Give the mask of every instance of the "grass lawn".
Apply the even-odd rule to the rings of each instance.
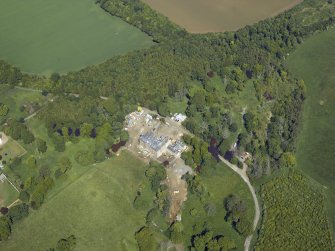
[[[2,156],[2,160],[0,161],[6,161],[4,162],[9,163],[17,157],[24,155],[26,152],[26,150],[16,141],[10,138],[9,138],[8,142],[2,147],[0,149],[0,155]]]
[[[335,224],[335,172],[334,168],[335,158],[335,131],[334,127],[335,121],[335,35],[335,29],[331,29],[327,31],[317,34],[310,38],[288,58],[287,64],[292,73],[298,77],[304,79],[307,89],[307,98],[304,105],[302,126],[298,142],[297,154],[298,168],[326,187],[328,203],[328,211],[334,230]]]
[[[197,197],[193,195],[189,195],[184,207],[182,217],[182,222],[185,228],[185,244],[190,245],[191,236],[194,234],[198,234],[203,230],[205,226],[214,231],[214,235],[223,235],[232,240],[238,245],[238,250],[243,250],[244,237],[241,237],[232,227],[230,223],[224,220],[226,213],[224,206],[224,199],[231,194],[236,194],[247,204],[247,214],[250,221],[253,222],[254,212],[254,206],[252,197],[247,185],[243,182],[241,178],[226,166],[220,163],[216,167],[216,169],[202,177],[202,180],[210,195],[208,202],[215,204],[216,210],[216,214],[213,216],[208,216],[203,208],[203,205]],[[189,212],[192,208],[197,208],[197,216],[191,216]],[[196,224],[200,230],[192,230]]]
[[[56,1],[48,0],[31,0],[27,1],[13,0],[2,0],[0,3],[0,49],[0,58],[20,68],[25,72],[41,74],[49,74],[53,72],[65,73],[69,71],[78,70],[88,65],[98,64],[115,55],[126,53],[131,50],[145,48],[151,46],[153,43],[150,37],[118,18],[112,16],[105,12],[91,0],[60,0]]]
[[[7,85],[0,85],[1,100],[0,102],[6,104],[9,109],[9,113],[3,120],[4,122],[7,117],[18,119],[24,118],[30,115],[29,108],[30,106],[33,110],[33,111],[37,110],[47,102],[52,97],[46,97],[41,95],[40,91],[30,91],[16,88],[12,88]],[[22,109],[25,105],[26,109]],[[0,119],[0,123],[2,122]]]
[[[19,194],[15,189],[9,182],[10,181],[6,180],[3,182],[0,181],[0,207],[7,207],[17,199]]]
[[[32,213],[21,223],[15,226],[10,240],[0,244],[0,250],[44,250],[55,245],[58,239],[73,234],[77,237],[77,245],[75,250],[137,250],[137,245],[133,234],[144,224],[146,212],[150,208],[154,194],[150,191],[150,187],[147,180],[144,175],[145,165],[127,152],[124,152],[118,157],[113,158],[95,166],[92,166],[80,177],[67,186],[63,188],[62,192],[50,199],[37,211]],[[135,210],[132,204],[140,184],[145,191],[148,209],[144,210]]]
[[[33,170],[24,165],[25,161],[30,155],[34,155],[37,160],[38,166],[47,165],[51,170],[51,172],[53,175],[57,168],[56,164],[58,160],[62,157],[66,156],[70,159],[72,164],[72,168],[69,174],[66,173],[65,176],[58,179],[53,190],[48,193],[48,197],[52,197],[53,195],[58,193],[63,187],[67,185],[87,171],[91,167],[87,166],[80,166],[75,160],[75,155],[78,151],[83,150],[87,150],[91,151],[95,148],[95,143],[93,139],[89,138],[81,138],[79,142],[75,143],[67,142],[66,145],[66,150],[63,152],[59,152],[54,149],[54,145],[48,135],[47,130],[43,122],[37,117],[27,121],[27,125],[35,136],[36,137],[46,141],[48,148],[46,152],[42,154],[39,153],[35,142],[29,145],[25,146],[29,153],[23,158],[22,163],[19,168],[15,170],[21,177],[23,181],[28,178],[33,174],[38,172],[38,169]]]

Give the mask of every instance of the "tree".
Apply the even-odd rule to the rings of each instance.
[[[170,240],[175,244],[182,243],[183,239],[183,226],[181,222],[176,221],[170,226],[169,231]]]
[[[9,209],[6,207],[2,207],[0,208],[0,212],[2,215],[6,215],[8,213]]]
[[[57,83],[60,79],[60,74],[56,72],[54,73],[52,73],[50,77],[50,81],[53,83]]]
[[[253,113],[249,112],[245,113],[247,114],[244,114],[243,118],[244,120],[244,124],[247,131],[250,132],[256,128],[255,121],[255,115]]]
[[[31,197],[31,203],[30,203],[32,208],[36,210],[37,209],[41,206],[44,200],[44,194],[42,192],[38,191],[37,191],[33,193]]]
[[[192,167],[194,164],[192,156],[192,153],[189,151],[184,151],[186,152],[182,152],[181,157],[185,162],[185,164]]]
[[[64,157],[61,157],[58,161],[57,165],[62,173],[64,173],[68,171],[68,170],[72,168],[72,164],[70,159],[66,156],[62,156]]]
[[[59,136],[55,134],[56,135],[53,135],[54,142],[55,146],[55,150],[59,152],[64,152],[65,150],[65,142],[63,138],[64,137]]]
[[[37,139],[36,141],[37,147],[39,151],[39,152],[44,153],[47,151],[47,145],[45,141],[41,139]]]
[[[8,106],[2,103],[0,103],[0,118],[3,117],[4,117],[8,114],[9,110],[9,108],[7,107]]]
[[[149,167],[146,171],[145,173],[146,177],[148,177],[151,182],[151,187],[153,191],[156,191],[160,185],[161,181],[166,179],[166,172],[165,168],[162,164],[155,162],[150,162]]]
[[[54,177],[57,179],[63,175],[64,174],[60,168],[57,168],[54,173]]]
[[[17,205],[10,208],[8,213],[7,215],[13,223],[17,222],[24,218],[24,217],[28,216],[29,212],[29,206],[27,204],[23,203],[18,205]]]
[[[1,217],[0,218],[0,241],[2,241],[7,240],[11,232],[11,223],[8,217],[3,217],[5,216]]]
[[[30,155],[26,160],[26,165],[31,168],[36,168],[37,162],[35,157],[33,156],[35,155]]]
[[[164,117],[167,117],[169,114],[170,113],[169,110],[167,103],[164,102],[162,103],[157,106],[157,110],[160,115]]]
[[[228,196],[224,201],[224,205],[227,212],[225,218],[227,221],[230,220],[232,221],[232,225],[238,233],[244,236],[246,236],[250,234],[252,230],[252,226],[250,221],[248,220],[247,215],[247,208],[245,202],[243,201],[237,196],[233,194],[233,195]]]
[[[144,227],[139,230],[139,231],[135,233],[135,238],[137,242],[139,249],[139,251],[156,251],[158,246],[155,240],[154,236],[154,232],[148,227]]]
[[[45,178],[50,176],[51,172],[50,168],[48,166],[44,165],[39,169],[39,173],[40,177],[41,177]]]
[[[284,152],[286,153],[283,153],[281,157],[279,162],[280,166],[285,167],[292,167],[296,166],[297,162],[296,161],[295,155],[293,153],[289,152]]]
[[[106,158],[105,150],[102,148],[99,149],[98,147],[94,152],[93,155],[94,153],[94,158],[95,162],[101,162],[105,160]]]
[[[25,127],[24,126],[21,130],[21,138],[25,144],[29,144],[33,142],[35,139],[33,134]]]
[[[94,157],[92,152],[85,150],[79,150],[75,155],[75,160],[76,160],[78,164],[85,166],[89,165],[94,163]]]
[[[93,125],[91,124],[85,123],[80,127],[80,131],[81,135],[85,137],[89,137],[93,129]]]
[[[237,132],[238,128],[237,123],[233,122],[229,127],[229,130],[234,133]]]
[[[193,247],[195,251],[202,251],[206,250],[207,243],[213,238],[213,232],[211,231],[206,230],[200,234],[193,237],[192,243],[192,247]]]
[[[30,194],[26,191],[21,191],[19,195],[19,199],[23,202],[29,202],[30,196]]]
[[[248,236],[252,231],[252,225],[250,221],[245,217],[247,216],[243,216],[239,218],[238,222],[236,222],[235,227],[235,228],[240,234],[244,236]]]
[[[57,243],[56,251],[70,251],[74,249],[76,245],[76,237],[73,235],[72,235],[67,238],[63,239],[60,239]]]
[[[108,97],[108,99],[103,101],[103,106],[107,111],[108,113],[112,115],[116,114],[119,110],[120,109],[119,105],[113,96],[109,96],[111,97]]]

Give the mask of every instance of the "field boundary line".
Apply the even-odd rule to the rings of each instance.
[[[27,153],[27,150],[18,142],[12,138],[11,138],[14,143],[22,150],[22,153],[21,154],[17,156],[17,158],[21,158],[23,156]]]
[[[14,188],[19,194],[20,192],[16,187],[10,180],[7,176],[7,175],[3,173],[3,174],[6,178],[6,179]]]
[[[9,208],[10,208],[16,204],[16,203],[22,201],[19,199],[17,199],[8,206],[6,207]]]

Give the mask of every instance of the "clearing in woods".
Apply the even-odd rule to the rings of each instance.
[[[245,26],[250,25],[259,21],[276,15],[295,6],[303,0],[218,0],[213,0],[209,1],[199,0],[171,0],[167,1],[147,0],[141,0],[163,14],[179,25],[183,27],[190,32],[195,33],[218,32],[236,30]]]
[[[49,74],[53,72],[65,73],[69,71],[78,70],[88,65],[100,63],[115,55],[122,54],[135,49],[150,47],[153,43],[151,38],[139,30],[123,21],[106,13],[97,5],[91,0],[59,0],[55,1],[49,0],[31,0],[27,1],[13,0],[1,0],[0,3],[0,58],[8,62],[21,68],[24,72],[42,74]]]
[[[310,38],[289,57],[287,62],[290,70],[299,78],[302,78],[305,82],[307,90],[307,98],[304,105],[302,129],[298,139],[297,154],[298,168],[302,170],[320,183],[325,187],[328,201],[328,213],[334,229],[335,225],[335,173],[334,169],[335,157],[335,131],[334,127],[335,121],[335,35],[335,28],[315,35]]]

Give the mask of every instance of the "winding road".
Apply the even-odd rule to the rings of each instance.
[[[225,164],[229,167],[241,177],[248,186],[253,198],[255,206],[255,212],[253,224],[253,231],[255,231],[259,221],[260,217],[260,208],[258,200],[254,189],[250,182],[249,178],[246,172],[248,167],[246,164],[243,164],[243,169],[238,168],[236,165],[234,165],[225,159],[221,156],[219,156],[219,159]],[[249,249],[253,234],[250,234],[246,239],[244,245],[244,251],[248,251]]]

